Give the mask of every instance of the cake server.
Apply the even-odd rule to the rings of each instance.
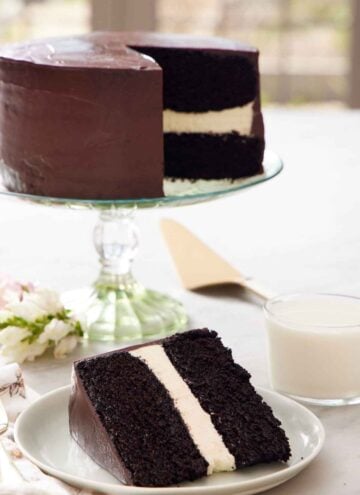
[[[210,248],[185,227],[176,221],[169,219],[161,219],[161,225],[162,231],[178,271],[182,283],[187,290],[194,290],[206,287],[228,284],[236,284],[250,291],[265,300],[272,298],[275,294],[260,286],[257,282],[241,273]]]

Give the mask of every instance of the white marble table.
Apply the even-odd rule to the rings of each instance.
[[[184,302],[191,317],[190,327],[208,326],[219,331],[226,344],[233,348],[236,359],[252,373],[255,385],[268,386],[266,366],[265,331],[261,306],[242,294],[240,290],[227,288],[199,293],[187,293],[181,288],[173,265],[160,234],[159,219],[164,216],[175,218],[188,226],[236,266],[255,277],[265,285],[278,292],[303,290],[341,292],[360,296],[360,201],[359,197],[360,169],[359,137],[360,113],[334,109],[318,110],[287,110],[269,109],[266,113],[268,147],[281,153],[285,163],[285,170],[279,177],[270,182],[229,198],[198,206],[140,212],[137,221],[142,231],[142,245],[134,270],[146,286],[170,292]],[[90,284],[95,277],[97,269],[96,256],[91,243],[92,228],[96,219],[95,212],[82,212],[36,206],[0,198],[0,269],[23,279],[29,279],[60,290],[70,289]],[[360,491],[360,406],[338,408],[312,408],[322,420],[327,432],[326,444],[318,459],[298,477],[267,493],[275,495],[358,495]],[[62,362],[44,358],[24,367],[28,383],[41,393],[69,383],[72,356]],[[109,344],[93,344],[78,350],[77,355],[85,355],[111,348]]]

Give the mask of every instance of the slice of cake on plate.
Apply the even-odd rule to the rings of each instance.
[[[224,347],[216,332],[205,329],[201,329],[175,335],[166,339],[115,351],[84,359],[74,363],[73,384],[69,407],[70,429],[72,436],[90,457],[122,482],[142,486],[165,486],[196,479],[217,472],[229,471],[264,462],[287,461],[290,456],[290,446],[285,433],[269,407],[257,393],[249,381],[249,373],[233,361],[231,350]]]

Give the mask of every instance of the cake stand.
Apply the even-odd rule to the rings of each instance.
[[[66,305],[77,312],[83,313],[87,339],[112,341],[143,340],[165,336],[185,328],[187,321],[186,313],[181,303],[166,295],[143,287],[132,275],[131,266],[138,249],[139,239],[138,230],[134,222],[135,210],[145,208],[190,205],[217,199],[243,190],[266,181],[279,174],[283,166],[280,158],[274,152],[266,151],[264,159],[264,173],[249,178],[236,180],[200,180],[194,181],[165,179],[164,184],[165,196],[157,198],[107,200],[92,200],[45,197],[11,192],[0,186],[0,194],[17,198],[29,202],[51,206],[64,206],[72,208],[98,209],[99,219],[94,230],[94,243],[100,259],[101,269],[98,277],[91,289],[73,291],[65,297]]]

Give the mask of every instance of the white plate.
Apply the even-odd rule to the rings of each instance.
[[[292,457],[288,464],[276,463],[248,468],[235,472],[218,474],[193,482],[165,488],[144,488],[123,485],[89,458],[71,438],[68,426],[68,401],[71,387],[67,386],[44,395],[21,414],[15,425],[15,439],[24,455],[46,472],[76,486],[95,490],[113,495],[199,495],[204,494],[228,495],[233,494],[250,495],[269,489],[286,481],[296,475],[314,459],[321,449],[325,436],[323,426],[317,417],[307,409],[294,401],[274,392],[262,389],[257,389],[280,420],[289,438],[292,451]]]

